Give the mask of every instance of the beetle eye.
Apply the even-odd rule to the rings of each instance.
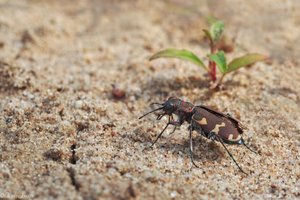
[[[169,112],[173,112],[175,109],[175,107],[173,103],[172,102],[168,102],[164,104],[164,110],[169,113]]]

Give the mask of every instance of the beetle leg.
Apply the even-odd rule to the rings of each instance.
[[[234,158],[233,156],[227,148],[222,139],[222,137],[221,139],[218,135],[214,134],[215,135],[215,139],[219,141],[225,149],[234,162],[240,170],[242,172],[247,175],[249,175],[247,173],[243,171],[241,167],[239,166],[237,162]]]
[[[193,152],[193,146],[192,133],[193,129],[191,125],[189,128],[189,134],[190,146],[189,151],[192,164],[196,167],[199,168],[195,163],[194,161]]]
[[[257,152],[253,150],[247,145],[246,146],[245,142],[243,138],[241,140],[241,144],[243,144],[247,149],[256,154],[259,154]]]
[[[174,123],[175,122],[172,114],[170,115],[169,116],[169,123],[172,125],[174,125],[174,128],[172,132],[169,134],[173,134],[176,130],[177,126],[176,128],[176,124],[175,126]]]
[[[169,133],[172,134],[176,131],[177,127],[178,126],[174,126],[174,128],[172,132]]]
[[[209,134],[208,132],[207,138],[213,140],[213,141],[216,140],[216,136],[215,132],[210,132]]]
[[[153,146],[158,140],[162,135],[163,133],[167,128],[170,124],[171,123],[167,123],[167,124],[161,132],[156,138],[154,142],[153,141],[150,147],[151,149]]]
[[[166,130],[169,125],[173,125],[175,126],[172,132],[171,131],[171,135],[176,129],[176,126],[180,126],[182,123],[178,121],[178,122],[173,120],[173,116],[171,115],[169,115],[169,120],[166,126],[165,127],[157,137],[153,143],[151,144],[150,148],[153,147],[153,146],[158,140],[162,135],[165,130]],[[159,120],[165,115],[167,114],[165,113],[161,114],[157,117],[157,120]]]

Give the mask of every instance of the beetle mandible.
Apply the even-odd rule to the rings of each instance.
[[[157,115],[157,120],[160,120],[163,116],[168,115],[168,122],[162,131],[158,135],[154,141],[151,145],[151,147],[155,144],[162,135],[169,125],[173,125],[174,129],[172,133],[180,126],[186,121],[189,125],[188,129],[189,131],[189,151],[192,164],[196,167],[199,167],[194,163],[193,152],[193,148],[192,131],[196,131],[206,138],[214,140],[220,142],[234,162],[241,171],[246,174],[239,165],[231,153],[230,153],[225,144],[231,144],[244,145],[246,148],[255,153],[249,146],[245,144],[244,140],[241,136],[244,128],[241,123],[230,115],[219,112],[212,109],[203,105],[195,106],[191,103],[187,102],[175,97],[170,97],[166,102],[162,103],[151,103],[162,106],[149,112],[138,118],[140,119],[151,113],[161,110],[162,112]],[[179,119],[175,120],[173,119],[173,114],[177,115]]]

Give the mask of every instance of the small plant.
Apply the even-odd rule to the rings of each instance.
[[[217,47],[218,43],[222,37],[222,34],[224,29],[224,25],[223,21],[217,20],[211,17],[210,22],[210,26],[209,30],[205,28],[203,31],[208,39],[210,47],[210,53],[208,56],[209,59],[207,67],[200,58],[196,56],[193,52],[186,50],[170,49],[166,49],[158,52],[150,57],[150,61],[155,59],[162,58],[176,58],[189,61],[205,69],[208,73],[211,79],[212,83],[212,89],[217,88],[221,84],[223,79],[225,75],[242,67],[253,64],[256,62],[264,60],[268,57],[257,53],[250,53],[240,57],[233,59],[231,62],[227,63],[226,57],[224,51],[218,51]],[[216,65],[221,73],[221,77],[217,80]]]

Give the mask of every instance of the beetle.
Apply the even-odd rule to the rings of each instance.
[[[189,131],[189,152],[192,164],[196,167],[198,167],[194,161],[193,154],[193,147],[192,132],[196,131],[205,137],[214,141],[220,142],[239,169],[242,172],[246,174],[243,170],[238,164],[233,156],[227,148],[225,144],[230,144],[243,145],[252,152],[257,153],[247,145],[242,137],[242,134],[245,127],[241,123],[241,122],[231,116],[232,115],[222,113],[203,105],[195,106],[192,103],[184,101],[176,97],[171,97],[163,103],[153,103],[150,105],[160,105],[160,107],[150,111],[138,118],[141,119],[151,113],[158,111],[163,111],[160,113],[158,113],[157,120],[160,120],[163,116],[168,115],[168,122],[162,131],[158,135],[152,143],[150,147],[154,145],[162,135],[169,125],[173,125],[174,129],[172,133],[185,122],[189,123],[188,129]],[[174,121],[173,114],[177,116],[179,118]]]

